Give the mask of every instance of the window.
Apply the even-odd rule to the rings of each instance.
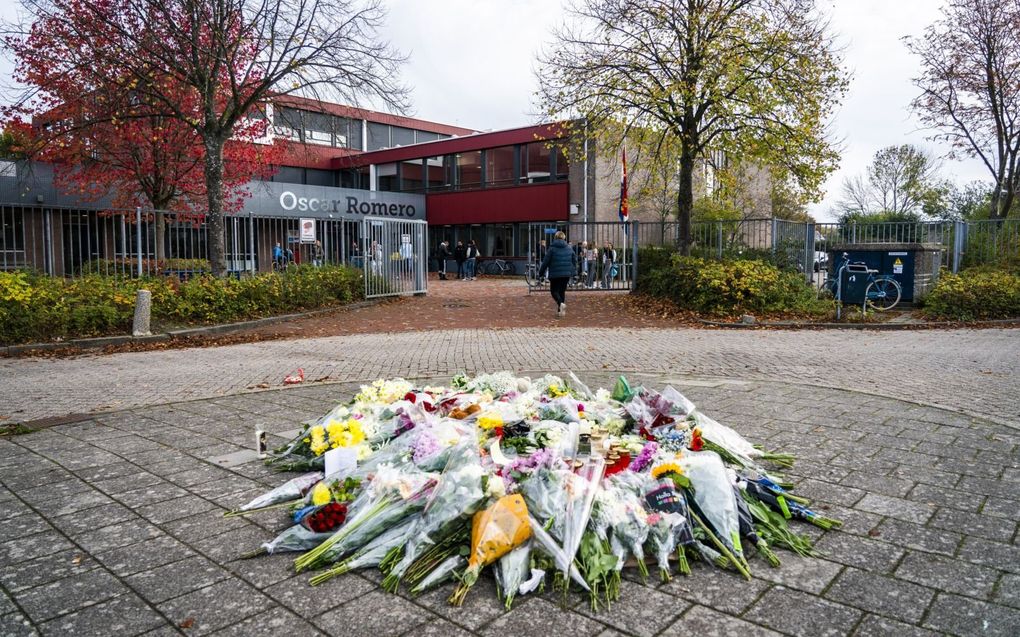
[[[368,150],[371,151],[390,147],[390,126],[374,122],[368,122]]]
[[[471,151],[456,155],[457,183],[459,188],[476,188],[481,186],[482,180],[482,164],[481,151]]]
[[[301,120],[301,111],[291,108],[285,107],[275,108],[274,119],[274,126],[276,134],[282,137],[294,140],[300,140],[302,127]]]
[[[558,144],[554,147],[555,155],[555,178],[558,180],[566,180],[569,176],[569,162],[567,156],[565,146]]]
[[[448,167],[451,165],[449,161],[449,155],[426,158],[426,166],[427,180],[426,187],[430,190],[439,190],[448,189],[451,183],[448,174]]]
[[[440,136],[436,133],[419,130],[415,132],[416,143],[420,143],[438,140]]]
[[[414,130],[407,128],[392,126],[390,130],[391,139],[390,140],[392,146],[401,146],[410,145],[415,143],[415,134]]]
[[[513,224],[493,224],[489,236],[491,243],[488,250],[488,254],[494,257],[500,257],[513,256],[514,236],[514,228]]]
[[[521,179],[523,183],[533,183],[549,181],[551,174],[551,150],[544,142],[535,142],[522,146],[521,157]]]
[[[283,166],[273,175],[272,181],[277,182],[300,184],[304,181],[304,168]]]
[[[362,150],[363,146],[363,129],[362,131],[363,121],[358,119],[349,119],[348,122],[348,134],[346,147],[351,149]]]
[[[401,162],[401,191],[422,192],[424,188],[422,165],[423,159],[415,159]]]
[[[302,120],[304,132],[304,142],[311,143],[329,145],[333,145],[333,126],[332,117],[328,114],[309,112],[305,111],[302,115]]]
[[[335,179],[333,171],[316,169],[306,169],[306,182],[308,185],[327,186],[335,186]]]
[[[486,153],[486,181],[487,185],[508,185],[514,182],[514,146],[506,146],[487,150]]]
[[[397,163],[389,163],[376,166],[377,186],[377,190],[384,191],[395,192],[399,190],[399,185],[397,181]]]

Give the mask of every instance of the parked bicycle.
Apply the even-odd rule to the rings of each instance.
[[[835,275],[827,279],[821,289],[829,292],[833,297],[838,299],[840,294],[839,283],[842,278],[843,271],[867,275],[867,285],[864,298],[867,306],[877,311],[887,311],[896,306],[900,300],[902,291],[899,283],[890,275],[878,274],[878,270],[871,269],[863,262],[850,263],[848,253],[844,252],[842,258],[835,271]]]
[[[479,265],[477,275],[484,275],[502,276],[514,273],[514,269],[513,265],[507,261],[500,259],[489,259]]]
[[[539,263],[529,262],[526,266],[524,276],[526,282],[529,288],[542,286],[548,283],[548,279],[544,277],[540,278],[538,275]]]

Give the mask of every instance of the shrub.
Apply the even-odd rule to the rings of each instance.
[[[807,285],[800,274],[779,269],[771,264],[756,260],[711,261],[699,258],[673,255],[667,265],[654,268],[643,268],[637,283],[637,291],[670,300],[682,308],[709,315],[735,315],[748,312],[763,314],[775,313],[820,314],[827,311],[828,305],[816,299],[813,288]]]
[[[343,266],[300,266],[284,274],[268,273],[242,279],[195,276],[183,282],[175,277],[149,277],[140,279],[92,274],[68,280],[26,272],[0,272],[0,343],[5,344],[126,333],[132,325],[137,289],[148,289],[152,294],[152,319],[155,324],[168,325],[221,323],[347,303],[363,297],[361,271]]]
[[[926,298],[924,312],[926,316],[936,319],[965,321],[991,319],[1020,318],[1020,275],[1008,272],[981,268],[983,269],[965,270],[956,275],[943,270],[938,281]]]

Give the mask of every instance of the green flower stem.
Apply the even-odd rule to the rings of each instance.
[[[751,580],[751,575],[748,569],[736,557],[730,550],[710,529],[693,510],[689,510],[689,513],[696,523],[700,526],[712,543],[717,549],[747,580]]]

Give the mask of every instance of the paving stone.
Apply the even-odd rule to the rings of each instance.
[[[125,595],[110,601],[92,606],[78,612],[63,616],[41,625],[42,633],[46,635],[131,635],[140,633],[165,624],[164,619],[133,595]]]
[[[472,588],[461,607],[451,606],[448,601],[456,586],[451,582],[413,598],[414,603],[458,625],[473,631],[501,616],[506,612],[504,605],[497,595],[494,579],[487,574],[483,574]],[[365,583],[372,587],[379,586],[374,582],[365,578]],[[525,598],[518,598],[517,603]]]
[[[985,599],[989,598],[1000,575],[999,571],[936,555],[910,551],[895,571],[896,577],[949,592]]]
[[[236,560],[227,563],[223,566],[231,572],[257,588],[262,589],[287,579],[293,575],[293,565],[294,555],[287,553],[259,557],[254,559]]]
[[[0,590],[0,616],[15,612],[17,611],[17,607],[6,593]]]
[[[1011,520],[1015,520],[1020,519],[1020,500],[1014,499],[996,497],[987,499],[981,510],[983,514],[992,516],[1001,517]]]
[[[29,619],[22,614],[18,613],[13,613],[0,616],[0,635],[4,635],[4,637],[35,637],[40,634],[34,627]]]
[[[263,589],[264,594],[303,617],[312,617],[323,613],[351,600],[356,599],[362,595],[377,589],[374,585],[352,573],[333,578],[313,588],[309,583],[309,574],[303,573]]]
[[[757,577],[749,581],[744,580],[742,576],[700,563],[691,564],[692,576],[675,575],[673,579],[659,587],[659,591],[728,613],[738,615],[752,603],[770,585]],[[754,564],[754,573],[768,568],[759,562]]]
[[[48,555],[73,547],[62,535],[55,531],[43,532],[0,543],[0,563],[8,565]]]
[[[701,637],[728,637],[732,635],[740,635],[744,637],[773,637],[781,634],[755,624],[744,621],[703,606],[695,605],[661,634],[668,635],[697,635]]]
[[[376,590],[330,611],[315,619],[314,623],[326,633],[348,635],[352,637],[398,635],[405,633],[413,634],[416,627],[435,618],[431,613],[400,597]]]
[[[142,471],[130,474],[92,482],[92,486],[101,491],[109,495],[116,495],[142,488],[154,486],[162,482],[162,479],[157,475]],[[113,466],[121,466],[119,463]]]
[[[157,527],[143,520],[135,518],[127,521],[101,528],[93,532],[76,536],[75,540],[86,552],[97,553],[138,543],[163,535],[162,531]]]
[[[196,556],[135,574],[125,579],[125,583],[150,603],[157,604],[208,586],[231,576],[227,571],[202,557]]]
[[[1020,547],[989,541],[979,538],[968,536],[964,540],[959,553],[959,558],[978,564],[1008,571],[1014,573],[1020,573]]]
[[[487,636],[520,635],[537,635],[541,634],[560,635],[567,637],[597,635],[605,628],[603,624],[568,610],[564,610],[542,598],[525,598],[520,604],[515,605],[514,609],[483,628],[479,634]]]
[[[780,568],[768,568],[763,566],[754,570],[755,577],[764,580],[810,593],[818,594],[822,592],[844,567],[840,564],[818,558],[807,558],[783,551],[781,558],[782,564]]]
[[[137,508],[143,506],[166,501],[189,495],[189,491],[165,481],[158,483],[116,495],[116,500],[131,508]]]
[[[1020,624],[1020,610],[1009,608],[972,599],[940,592],[923,624],[923,626],[942,632],[964,635],[979,635],[994,637],[1015,636],[1017,628]]]
[[[869,614],[865,616],[853,634],[856,637],[936,637],[937,633],[921,628],[883,617]]]
[[[843,635],[848,634],[862,615],[860,611],[810,595],[782,587],[775,587],[766,592],[744,615],[743,619],[786,633],[801,637],[814,637]]]
[[[154,539],[125,547],[98,554],[94,557],[119,576],[125,576],[148,570],[195,555],[187,546],[168,536],[161,536]]]
[[[417,637],[472,637],[473,633],[448,621],[441,619],[435,619],[423,624],[415,627],[410,635]],[[598,637],[611,637],[610,633],[606,632],[604,636],[601,632]],[[614,631],[613,634],[621,634]]]
[[[188,634],[203,635],[237,623],[276,606],[274,602],[256,590],[235,579],[220,582],[159,604],[158,608],[176,625],[189,624]],[[215,600],[215,604],[210,604],[210,600]]]
[[[649,637],[658,633],[672,623],[690,606],[671,595],[652,590],[633,590],[637,587],[630,587],[630,590],[621,590],[620,599],[613,603],[610,610],[604,609],[600,612],[592,612],[589,606],[582,604],[577,610],[595,620],[642,637]]]
[[[222,534],[193,542],[192,546],[198,551],[219,563],[224,563],[238,558],[245,554],[258,548],[264,543],[272,539],[275,535],[260,528],[249,525]]]
[[[75,475],[79,478],[94,485],[98,482],[139,474],[139,467],[127,461],[122,461],[114,463],[75,471]]]
[[[963,538],[961,533],[939,529],[935,529],[898,520],[887,518],[877,527],[876,539],[898,546],[947,555],[954,555]]]
[[[40,586],[23,590],[15,594],[16,600],[26,614],[37,623],[99,603],[129,592],[126,588],[105,570],[95,569],[74,575]]]
[[[1017,527],[1016,521],[974,513],[957,511],[950,509],[940,509],[929,522],[929,526],[957,531],[990,540],[1002,542],[1009,542],[1015,534]]]
[[[162,524],[191,516],[203,512],[213,510],[220,511],[216,505],[200,497],[192,495],[187,495],[182,497],[135,508],[138,514],[155,524]]]
[[[825,594],[828,599],[871,612],[911,623],[918,623],[934,596],[934,590],[887,577],[852,569],[846,569],[835,581]]]
[[[243,517],[223,517],[224,509],[211,509],[197,514],[167,522],[161,525],[167,532],[180,540],[188,543],[216,536],[228,531],[251,526],[250,522]]]
[[[92,508],[61,516],[50,517],[49,519],[53,525],[68,535],[75,536],[93,532],[104,527],[135,519],[136,515],[131,510],[116,502],[110,502]]]
[[[324,634],[307,621],[282,608],[274,608],[215,632],[216,637],[260,637],[265,636],[294,637],[315,636]],[[454,635],[457,633],[451,632],[445,634]]]
[[[0,519],[0,538],[7,540],[11,540],[31,535],[52,529],[45,519],[34,513],[27,513],[27,514],[15,516],[10,518]]]
[[[859,471],[853,471],[842,480],[841,484],[860,490],[896,497],[904,497],[914,488],[915,484],[913,480],[885,475],[877,475],[871,472]],[[837,502],[844,505],[851,506],[861,498],[857,497],[851,502]]]
[[[1001,579],[996,591],[994,600],[996,603],[1003,604],[1016,608],[1020,608],[1020,575],[1010,574],[1005,574]]]
[[[93,559],[76,548],[72,548],[39,558],[5,566],[0,572],[0,582],[9,592],[17,592],[24,589],[44,584],[73,575],[77,575],[96,568],[100,565]]]
[[[869,512],[923,525],[933,514],[936,508],[904,499],[869,493],[854,506],[856,508]]]
[[[888,573],[893,570],[905,551],[890,544],[859,536],[852,535],[839,531],[829,531],[814,545],[827,559],[868,571],[879,573]]]

